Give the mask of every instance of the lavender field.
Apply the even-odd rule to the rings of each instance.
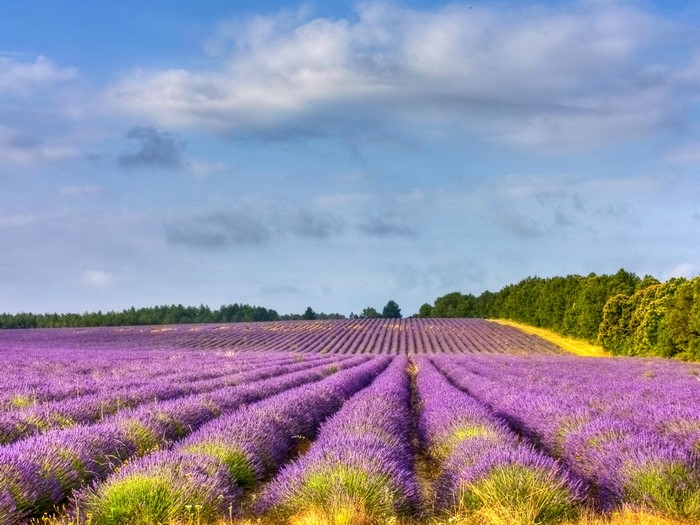
[[[700,365],[656,359],[586,358],[567,355],[553,344],[508,326],[475,319],[369,319],[184,326],[0,331],[0,523],[99,524],[420,524],[463,524],[616,523],[622,509],[650,519],[633,523],[693,523],[700,520]]]

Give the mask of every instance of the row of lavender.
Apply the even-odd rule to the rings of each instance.
[[[163,447],[167,448],[203,425],[242,406],[307,383],[318,381],[339,370],[351,369],[374,359],[368,356],[311,359],[309,363],[295,362],[294,356],[291,363],[271,365],[252,370],[247,382],[200,393],[185,395],[165,401],[154,401],[132,408],[121,410],[95,424],[78,424],[66,429],[57,428],[0,448],[0,523],[19,523],[28,518],[52,511],[75,490],[87,484],[107,477],[125,462]]]
[[[93,394],[115,384],[126,387],[137,387],[150,382],[179,374],[184,381],[188,376],[182,375],[188,368],[188,363],[197,363],[197,370],[189,369],[191,379],[205,379],[227,371],[235,372],[241,367],[254,365],[256,358],[250,355],[244,357],[218,352],[186,352],[182,350],[158,351],[137,351],[127,348],[114,348],[109,351],[91,347],[78,346],[70,349],[34,350],[15,350],[5,347],[0,347],[3,364],[0,374],[0,410],[11,410],[45,402]],[[261,361],[266,357],[261,356],[256,360]]]
[[[591,359],[564,357],[550,359],[501,357],[462,359],[442,356],[433,358],[435,363],[452,383],[488,407],[514,430],[545,453],[561,462],[569,471],[589,484],[589,498],[598,508],[609,509],[623,504],[648,507],[662,513],[682,518],[700,518],[700,384],[697,380],[698,368],[664,360],[642,361],[631,359]]]
[[[241,358],[229,363],[204,363],[198,366],[199,373],[190,371],[155,376],[151,374],[153,367],[145,373],[140,382],[130,381],[125,385],[120,378],[105,380],[95,392],[41,403],[11,411],[0,412],[0,445],[6,445],[29,436],[47,432],[56,428],[65,428],[78,424],[89,424],[103,421],[119,411],[147,404],[215,391],[221,389],[264,379],[279,374],[281,369],[286,373],[305,369],[317,363],[329,362],[328,358],[318,356],[301,359],[297,355],[273,354],[266,357],[262,362],[259,355]],[[52,390],[50,380],[46,390]]]
[[[117,347],[146,348],[178,348],[220,350],[281,351],[315,353],[406,355],[444,353],[473,354],[477,353],[554,354],[561,352],[555,345],[511,327],[479,319],[378,319],[303,321],[160,327],[148,329],[143,327],[45,330],[12,330],[0,331],[0,348],[12,348],[23,351],[30,349],[50,347],[47,341],[54,337],[53,344],[66,348],[96,348],[107,350]]]
[[[541,358],[487,357],[472,359],[448,356],[408,358],[403,356],[347,359],[343,372],[289,389],[266,390],[265,399],[196,424],[198,430],[186,437],[171,435],[172,444],[164,450],[135,459],[113,476],[103,472],[92,479],[107,479],[77,491],[73,507],[91,515],[91,524],[187,522],[196,508],[198,522],[207,523],[243,512],[261,514],[279,523],[292,516],[332,513],[331,519],[380,520],[403,514],[418,516],[437,513],[480,515],[510,523],[554,523],[573,518],[585,506],[608,508],[628,504],[646,507],[658,513],[689,519],[700,519],[700,472],[693,447],[648,426],[631,412],[625,420],[607,411],[603,396],[604,388],[584,390],[592,380],[625,382],[639,394],[661,377],[670,388],[689,389],[687,400],[698,393],[694,372],[677,363],[563,358],[551,363]],[[675,409],[671,394],[648,398],[647,413]],[[421,491],[416,461],[432,463],[437,474]],[[44,493],[42,502],[45,510],[57,503]],[[25,510],[7,523],[20,523],[29,511]],[[257,494],[252,507],[244,507],[250,492]],[[316,437],[307,452],[298,445]]]

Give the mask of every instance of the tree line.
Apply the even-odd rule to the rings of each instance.
[[[11,328],[56,328],[145,325],[213,323],[309,320],[345,319],[344,314],[316,312],[309,306],[303,314],[279,314],[275,310],[262,307],[236,303],[221,306],[218,310],[202,304],[198,307],[178,305],[168,305],[138,308],[133,307],[119,311],[75,313],[53,313],[45,314],[23,313],[14,314],[0,313],[0,329]],[[380,314],[373,308],[365,308],[360,316],[351,313],[350,318],[374,317],[401,318],[401,312],[397,303],[391,299]]]
[[[269,321],[279,320],[281,316],[274,310],[262,307],[236,303],[222,306],[214,310],[204,304],[198,307],[178,305],[168,305],[138,308],[133,307],[119,311],[75,313],[56,313],[42,314],[26,313],[10,314],[6,313],[0,314],[0,328],[50,328],[142,325],[238,322]]]
[[[502,318],[552,330],[560,334],[578,338],[599,344],[616,355],[677,357],[681,359],[700,360],[700,276],[692,279],[676,278],[662,282],[649,275],[642,278],[622,269],[612,275],[575,275],[547,278],[529,277],[516,284],[506,286],[498,292],[485,292],[478,296],[456,292],[437,298],[433,305],[425,304],[419,309],[418,317],[463,317]]]

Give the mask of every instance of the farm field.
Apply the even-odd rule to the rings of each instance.
[[[278,524],[500,524],[697,523],[700,517],[700,365],[658,359],[590,358],[569,355],[551,343],[510,326],[474,319],[372,319],[151,327],[0,331],[0,524]]]

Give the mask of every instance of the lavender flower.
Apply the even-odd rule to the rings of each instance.
[[[305,456],[285,468],[265,490],[256,506],[257,512],[267,512],[278,518],[301,512],[318,512],[324,510],[331,514],[361,508],[365,514],[375,519],[416,510],[419,504],[418,492],[413,473],[413,463],[410,445],[410,427],[406,423],[410,418],[410,394],[405,358],[395,358],[389,368],[368,387],[357,394],[336,414],[323,424],[316,441]]]

